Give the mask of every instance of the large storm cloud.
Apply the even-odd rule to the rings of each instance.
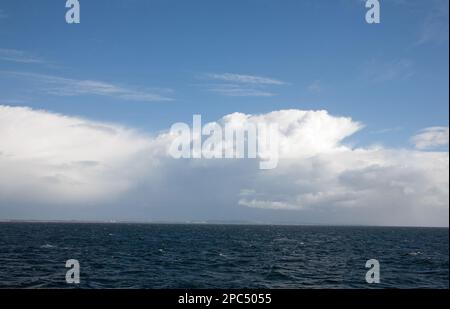
[[[448,152],[381,148],[355,148],[346,144],[345,139],[363,128],[363,124],[346,117],[333,116],[325,111],[282,110],[260,115],[229,114],[217,121],[223,125],[251,122],[277,124],[280,147],[280,158],[277,168],[270,170],[259,170],[257,160],[249,159],[236,160],[174,159],[167,153],[174,136],[168,130],[153,136],[115,124],[102,123],[23,107],[0,106],[0,219],[68,219],[201,221],[205,220],[302,223],[403,225],[448,226],[449,194],[448,184],[449,170]],[[427,145],[442,144],[442,137],[435,143],[427,133]]]

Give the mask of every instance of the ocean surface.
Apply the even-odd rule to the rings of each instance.
[[[445,228],[335,227],[317,226],[188,225],[152,224],[34,223],[0,223],[0,288],[262,288],[449,288],[449,230]],[[78,259],[81,272],[79,285],[67,284],[65,280],[66,269],[65,262],[69,259]],[[380,283],[368,285],[365,279],[366,271],[365,264],[368,259],[377,259],[380,264]]]

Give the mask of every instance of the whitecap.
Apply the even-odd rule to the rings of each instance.
[[[45,244],[39,247],[41,248],[48,249],[55,248],[56,246],[49,244]]]
[[[412,252],[408,253],[408,255],[415,256],[423,254],[419,251],[415,252]]]

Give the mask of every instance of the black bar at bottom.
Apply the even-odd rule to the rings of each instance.
[[[28,303],[45,307],[51,306],[68,307],[117,305],[122,306],[131,306],[168,305],[211,308],[210,307],[242,306],[255,305],[266,307],[289,305],[306,306],[315,306],[319,305],[338,306],[378,307],[387,305],[392,306],[433,306],[442,305],[447,307],[449,303],[449,290],[200,290],[83,290],[79,289],[67,290],[44,290],[0,290],[0,299],[2,303],[6,301],[16,305]]]

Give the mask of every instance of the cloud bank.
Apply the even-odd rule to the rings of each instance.
[[[347,117],[334,116],[325,111],[282,110],[260,115],[231,114],[219,119],[218,123],[240,125],[250,122],[278,123],[279,127],[280,161],[277,169],[263,171],[258,168],[258,161],[249,159],[241,160],[175,160],[168,155],[169,146],[174,138],[168,130],[154,136],[149,136],[125,127],[21,107],[0,106],[0,219],[88,219],[197,221],[206,220],[243,220],[252,222],[399,225],[448,226],[449,192],[449,153],[401,149],[371,148],[355,148],[346,144],[345,139],[363,128],[362,124]]]

